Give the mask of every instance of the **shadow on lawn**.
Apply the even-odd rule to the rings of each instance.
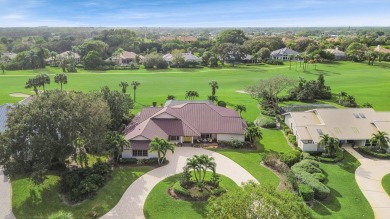
[[[330,191],[330,196],[325,200],[320,201],[316,201],[312,209],[317,213],[321,215],[330,215],[333,213],[331,212],[336,212],[340,211],[341,207],[341,203],[337,199],[342,197],[341,194],[332,188],[329,188],[331,192]]]

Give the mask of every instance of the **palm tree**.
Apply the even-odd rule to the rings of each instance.
[[[295,55],[293,54],[289,54],[288,57],[290,65],[289,68],[291,71],[291,64],[293,58],[294,60]]]
[[[218,89],[219,88],[218,83],[218,82],[214,80],[210,82],[209,85],[211,86],[212,90],[212,96],[215,96],[217,88]]]
[[[136,102],[136,90],[137,88],[140,84],[140,82],[136,81],[132,81],[131,86],[133,86],[134,94],[134,102]]]
[[[5,74],[5,67],[3,63],[1,63],[0,66],[1,69],[3,74]]]
[[[195,155],[191,158],[187,158],[186,168],[187,167],[189,168],[187,169],[192,169],[194,172],[195,179],[198,183],[199,179],[198,176],[198,172],[200,168],[199,160],[197,155]]]
[[[199,95],[197,91],[186,91],[185,98],[190,100],[194,100],[195,97],[199,97]]]
[[[245,134],[248,139],[249,137],[250,142],[253,144],[257,138],[258,139],[261,140],[262,138],[262,133],[260,128],[256,126],[252,125],[254,126],[250,126],[246,128],[246,130]]]
[[[41,86],[43,87],[43,91],[45,91],[45,84],[50,84],[50,77],[46,74],[40,74],[36,76],[37,79],[40,87]]]
[[[173,95],[168,95],[167,98],[167,100],[175,100],[175,96]]]
[[[61,87],[61,92],[63,89],[63,84],[67,84],[68,80],[67,82],[67,75],[63,73],[59,74],[56,74],[54,78],[55,82],[55,83],[59,83]]]
[[[334,156],[338,148],[339,142],[340,141],[336,138],[332,137],[327,134],[325,134],[320,136],[321,139],[319,143],[318,144],[320,147],[325,149],[325,153],[331,155],[329,156]]]
[[[242,112],[246,112],[246,106],[244,105],[239,105],[241,104],[235,106],[235,110],[239,112],[240,113],[240,117]]]
[[[347,94],[346,92],[342,91],[339,93],[338,103],[341,105],[341,104],[345,99],[348,95]]]
[[[157,152],[158,158],[158,164],[161,165],[164,161],[166,158],[166,154],[168,150],[174,153],[174,146],[172,143],[160,138],[156,137],[151,141],[149,149],[150,152]]]
[[[208,95],[208,100],[214,102],[218,101],[218,100],[217,96],[211,95],[209,97]]]
[[[314,56],[315,66],[315,71],[316,69],[316,65],[319,59],[320,59],[320,55],[319,54],[315,54]]]
[[[130,85],[126,82],[123,82],[123,81],[119,83],[119,85],[122,89],[122,93],[126,93],[127,89],[127,87]]]
[[[130,142],[125,139],[124,136],[116,132],[114,132],[108,135],[106,140],[108,147],[108,149],[112,154],[113,159],[115,164],[118,163],[120,156],[125,148],[130,148],[131,146]]]
[[[202,171],[203,172],[202,175],[201,183],[203,183],[206,175],[206,173],[208,169],[214,172],[215,172],[216,163],[214,162],[214,158],[203,154],[204,155],[200,155],[198,158],[200,166],[200,168]]]
[[[38,90],[39,84],[37,79],[35,78],[30,78],[26,83],[25,87],[26,89],[31,88],[33,88],[36,95],[39,95]]]
[[[371,144],[376,144],[381,149],[386,150],[389,146],[388,147],[389,139],[388,134],[386,132],[382,131],[378,131],[377,133],[373,133],[372,136],[372,138],[370,140]]]

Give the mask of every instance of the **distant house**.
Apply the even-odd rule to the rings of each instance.
[[[315,109],[302,112],[291,112],[283,114],[285,123],[292,131],[296,138],[299,147],[304,151],[320,151],[323,149],[318,146],[322,135],[327,134],[340,140],[340,145],[345,144],[360,146],[370,145],[369,139],[371,139],[373,133],[377,133],[379,131],[384,131],[390,134],[390,112],[377,112],[370,108],[350,108],[346,109]]]
[[[217,106],[208,101],[180,101],[174,100],[166,103],[164,107],[147,107],[142,110],[125,129],[125,139],[131,142],[131,147],[123,150],[122,157],[126,158],[135,157],[156,157],[156,153],[149,153],[149,145],[153,138],[158,137],[167,140],[176,144],[217,141],[223,140],[228,141],[235,139],[243,142],[245,138],[246,123],[241,118],[238,112],[223,107]]]
[[[335,58],[335,60],[342,60],[346,58],[346,56],[345,52],[342,51],[337,48],[339,47],[334,48],[336,49],[325,49],[324,51],[328,52],[332,54],[334,54]]]
[[[374,51],[382,53],[390,54],[390,49],[388,49],[384,48],[379,45],[374,49]]]
[[[300,53],[298,52],[288,48],[283,48],[281,49],[276,50],[272,52],[271,53],[271,57],[272,59],[276,59],[286,61],[284,60],[289,60],[289,56],[292,55],[297,55]]]
[[[17,54],[12,52],[8,52],[4,53],[0,53],[0,59],[3,61],[8,62],[16,58]]]
[[[59,54],[55,57],[54,58],[52,57],[47,58],[45,61],[50,64],[54,61],[57,60],[71,59],[77,64],[81,62],[81,57],[78,53],[70,51],[66,51]]]
[[[121,54],[114,56],[111,57],[106,60],[107,61],[112,61],[116,63],[118,65],[127,65],[131,63],[136,63],[137,55],[139,59],[139,61],[143,60],[144,57],[133,52],[123,51]]]
[[[194,55],[190,52],[186,53],[182,53],[182,57],[183,57],[185,61],[194,62],[198,62],[198,63],[202,61],[202,59]],[[170,63],[171,62],[173,61],[174,56],[172,54],[168,53],[169,54],[165,54],[163,57],[164,60]]]
[[[4,132],[5,131],[8,118],[8,114],[16,104],[12,104],[6,103],[7,104],[0,105],[0,133]],[[27,105],[32,100],[33,96],[29,96],[18,103],[17,104]]]

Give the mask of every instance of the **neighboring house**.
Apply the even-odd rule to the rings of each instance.
[[[342,60],[346,58],[346,56],[345,52],[342,51],[337,48],[339,47],[334,48],[336,49],[325,49],[324,51],[328,52],[332,54],[334,54],[335,58],[335,60]]]
[[[374,49],[374,51],[382,53],[390,54],[390,49],[388,49],[384,48],[379,45]]]
[[[121,54],[114,56],[111,57],[106,60],[107,61],[112,61],[116,63],[117,65],[121,65],[121,66],[130,64],[131,63],[136,63],[137,55],[139,59],[139,61],[143,60],[144,57],[133,52],[123,51]]]
[[[188,53],[182,53],[182,57],[183,57],[185,61],[192,62],[196,62],[200,63],[202,60],[202,59],[194,55],[190,52]],[[163,57],[164,60],[170,63],[171,62],[173,61],[174,56],[172,54],[168,53],[169,54],[165,54]]]
[[[390,134],[390,112],[376,112],[371,108],[349,108],[345,109],[315,109],[303,112],[291,112],[283,114],[285,123],[292,131],[296,138],[299,147],[304,151],[322,151],[318,144],[320,141],[322,135],[326,134],[339,139],[340,144],[348,144],[360,146],[370,145],[369,141],[371,138],[373,133],[377,133],[379,131],[384,131]]]
[[[50,57],[45,60],[47,63],[51,64],[53,61],[67,59],[73,59],[76,64],[80,63],[81,61],[81,56],[77,53],[70,51],[65,51],[65,52],[58,54],[53,60],[53,57]]]
[[[6,103],[7,104],[0,105],[0,133],[4,132],[5,131],[8,118],[8,114],[16,104],[12,104]],[[31,101],[33,97],[31,96],[29,96],[18,103],[18,104],[27,105]]]
[[[271,53],[271,58],[273,59],[277,59],[285,61],[285,60],[289,60],[289,56],[292,55],[297,55],[300,53],[298,52],[288,48],[283,48],[281,49],[276,50],[272,52]]]
[[[17,54],[15,53],[9,52],[5,52],[7,53],[0,53],[0,59],[1,61],[8,62],[16,58]]]
[[[241,118],[238,112],[206,102],[187,101],[182,104],[175,105],[181,103],[175,100],[167,103],[165,107],[149,107],[143,108],[140,114],[136,116],[130,124],[126,127],[125,134],[125,139],[131,142],[131,149],[125,148],[121,156],[125,158],[134,157],[156,157],[156,153],[149,153],[149,144],[153,138],[158,137],[165,139],[176,144],[183,143],[206,142],[223,140],[228,141],[236,139],[242,142],[245,140],[245,135],[246,123]]]

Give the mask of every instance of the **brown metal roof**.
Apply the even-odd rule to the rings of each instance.
[[[131,149],[136,150],[148,150],[149,148],[150,141],[130,141],[131,145]]]
[[[151,139],[155,137],[166,138],[170,135],[173,136],[198,136],[202,133],[244,134],[246,126],[246,123],[242,120],[237,112],[233,110],[205,103],[187,103],[185,104],[171,107],[157,108],[144,108],[136,120],[136,123],[133,122],[128,126],[125,138],[129,140],[141,136],[148,139]]]

